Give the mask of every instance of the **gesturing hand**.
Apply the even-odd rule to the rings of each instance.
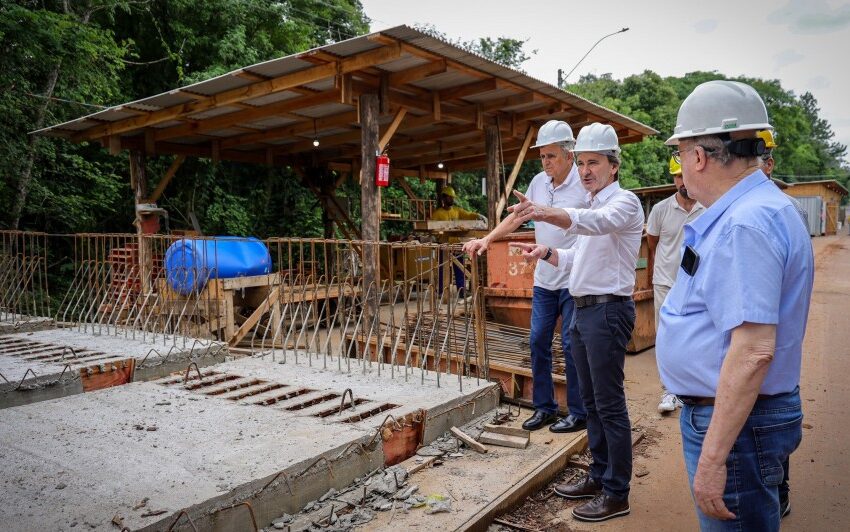
[[[548,248],[545,246],[538,244],[531,244],[516,242],[510,242],[509,246],[521,249],[523,259],[527,262],[531,262],[540,259],[545,255]]]
[[[543,215],[543,210],[542,206],[537,205],[529,200],[525,195],[514,189],[513,194],[520,202],[510,207],[508,207],[508,210],[516,215],[521,222],[526,222],[530,220],[540,221]]]

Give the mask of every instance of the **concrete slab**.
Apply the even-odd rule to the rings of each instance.
[[[166,347],[159,343],[121,336],[99,335],[70,328],[59,328],[0,336],[0,409],[71,395],[128,382],[131,376],[135,381],[155,379],[185,368],[193,360],[201,367],[223,361],[227,351],[224,344],[189,339],[184,343],[181,338],[176,344]]]
[[[115,530],[114,522],[131,530],[164,530],[179,518],[176,530],[190,530],[189,517],[199,530],[230,531],[251,529],[251,512],[259,523],[268,522],[283,511],[294,512],[332,488],[339,489],[386,463],[386,448],[408,427],[423,422],[422,438],[441,433],[497,406],[499,394],[498,385],[466,378],[462,394],[455,382],[437,388],[433,373],[409,382],[384,372],[378,377],[376,366],[345,372],[257,359],[242,359],[194,371],[185,383],[182,375],[0,411],[0,482],[4,496],[0,509],[0,523],[13,530],[68,529],[75,523],[97,530]],[[343,393],[350,388],[356,407],[340,409]]]
[[[49,329],[55,327],[55,323],[53,319],[48,317],[35,317],[4,313],[0,317],[0,336],[9,334]]]

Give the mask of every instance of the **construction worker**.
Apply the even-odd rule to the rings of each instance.
[[[481,220],[486,223],[487,219],[482,215],[474,212],[468,211],[454,205],[455,200],[457,196],[453,186],[447,185],[442,188],[440,195],[440,206],[433,210],[430,219],[436,221]],[[454,279],[454,283],[458,290],[458,294],[462,296],[465,291],[465,277],[462,269],[452,260],[452,270]],[[438,290],[441,295],[443,291],[443,267],[438,268]],[[450,237],[440,241],[446,243],[456,243],[460,240],[456,237]],[[440,253],[439,262],[443,263],[447,255],[441,249]]]
[[[526,259],[544,260],[561,269],[570,271],[570,288],[576,308],[570,330],[574,357],[587,416],[588,444],[593,459],[587,477],[553,487],[556,494],[569,499],[592,498],[589,502],[572,509],[573,518],[586,521],[601,521],[628,514],[632,459],[631,429],[624,390],[624,369],[625,351],[635,323],[635,305],[632,298],[635,281],[635,270],[644,224],[643,210],[637,195],[619,186],[620,149],[617,135],[612,126],[595,123],[583,127],[577,138],[574,152],[589,208],[560,208],[537,204],[515,192],[521,201],[511,209],[522,220],[544,221],[579,236],[573,248],[553,251],[546,246],[537,244],[517,244]]]
[[[802,348],[813,282],[814,265],[811,241],[789,197],[772,184],[760,167],[766,143],[756,132],[771,128],[763,100],[751,86],[737,82],[718,80],[698,85],[680,106],[674,133],[666,143],[677,146],[687,192],[707,208],[700,217],[686,225],[681,270],[661,309],[656,346],[657,361],[663,384],[684,402],[680,419],[684,457],[702,530],[779,530],[780,517],[790,505],[779,490],[789,457],[802,440],[802,414],[799,388]]]
[[[537,430],[551,423],[550,431],[558,433],[577,431],[586,427],[586,414],[579,387],[579,381],[571,351],[569,329],[574,307],[569,285],[569,270],[560,271],[540,260],[535,267],[530,328],[530,343],[533,384],[532,399],[535,413],[522,424],[526,430]],[[539,148],[543,171],[533,178],[526,192],[527,197],[537,202],[556,207],[585,207],[585,194],[571,150],[575,142],[571,127],[565,122],[551,119],[539,129],[534,148]],[[568,415],[557,421],[558,404],[555,398],[552,374],[552,342],[556,326],[559,319],[565,367]],[[492,241],[507,236],[523,224],[514,213],[510,213],[492,232],[484,237],[466,243],[463,250],[470,254],[485,252]],[[559,227],[543,222],[534,225],[536,242],[553,249],[570,247],[575,243],[576,235],[566,235]]]
[[[669,164],[669,171],[676,187],[676,192],[653,207],[647,219],[648,270],[649,282],[653,286],[656,329],[658,325],[660,308],[674,283],[681,263],[681,246],[684,235],[684,225],[696,219],[703,211],[704,207],[689,196],[687,189],[684,185],[681,173],[681,165],[676,157],[671,157]],[[662,395],[657,410],[663,415],[674,411],[682,403],[661,384]]]
[[[486,217],[480,214],[474,212],[468,211],[454,205],[457,196],[453,187],[449,185],[443,187],[440,193],[440,206],[433,210],[430,219],[436,221],[478,220],[487,221]]]

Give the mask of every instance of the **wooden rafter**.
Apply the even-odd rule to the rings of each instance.
[[[146,201],[146,203],[156,203],[180,167],[186,159],[186,155],[178,155],[174,160],[158,184],[156,188]]]
[[[397,112],[387,129],[382,135],[378,143],[379,151],[383,152],[386,148],[390,140],[396,132],[399,126],[407,113],[406,108],[400,108]]]

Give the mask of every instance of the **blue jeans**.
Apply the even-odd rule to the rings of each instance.
[[[727,481],[723,498],[726,506],[737,517],[733,520],[723,521],[708,518],[697,508],[701,531],[778,531],[780,522],[779,490],[781,485],[787,482],[787,468],[789,456],[798,446],[802,438],[802,412],[798,388],[793,392],[758,400],[746,421],[727,459]],[[714,410],[714,406],[691,406],[685,405],[682,410],[680,420],[685,461],[691,485],[694,477],[704,438]]]
[[[579,378],[582,396],[587,413],[588,446],[593,459],[589,473],[592,478],[602,484],[603,490],[607,495],[620,499],[628,496],[632,471],[632,456],[631,429],[624,389],[624,369],[625,351],[633,329],[635,320],[635,307],[633,301],[603,303],[576,309],[571,330],[573,351]]]
[[[564,356],[567,393],[567,404],[569,413],[580,419],[585,419],[587,415],[581,397],[578,378],[574,361],[571,352],[569,329],[575,305],[568,289],[550,290],[541,287],[533,286],[530,341],[532,373],[533,379],[533,404],[535,409],[550,413],[556,413],[559,408],[554,396],[554,383],[552,377],[552,344],[557,318],[561,318],[561,328],[562,348]]]

